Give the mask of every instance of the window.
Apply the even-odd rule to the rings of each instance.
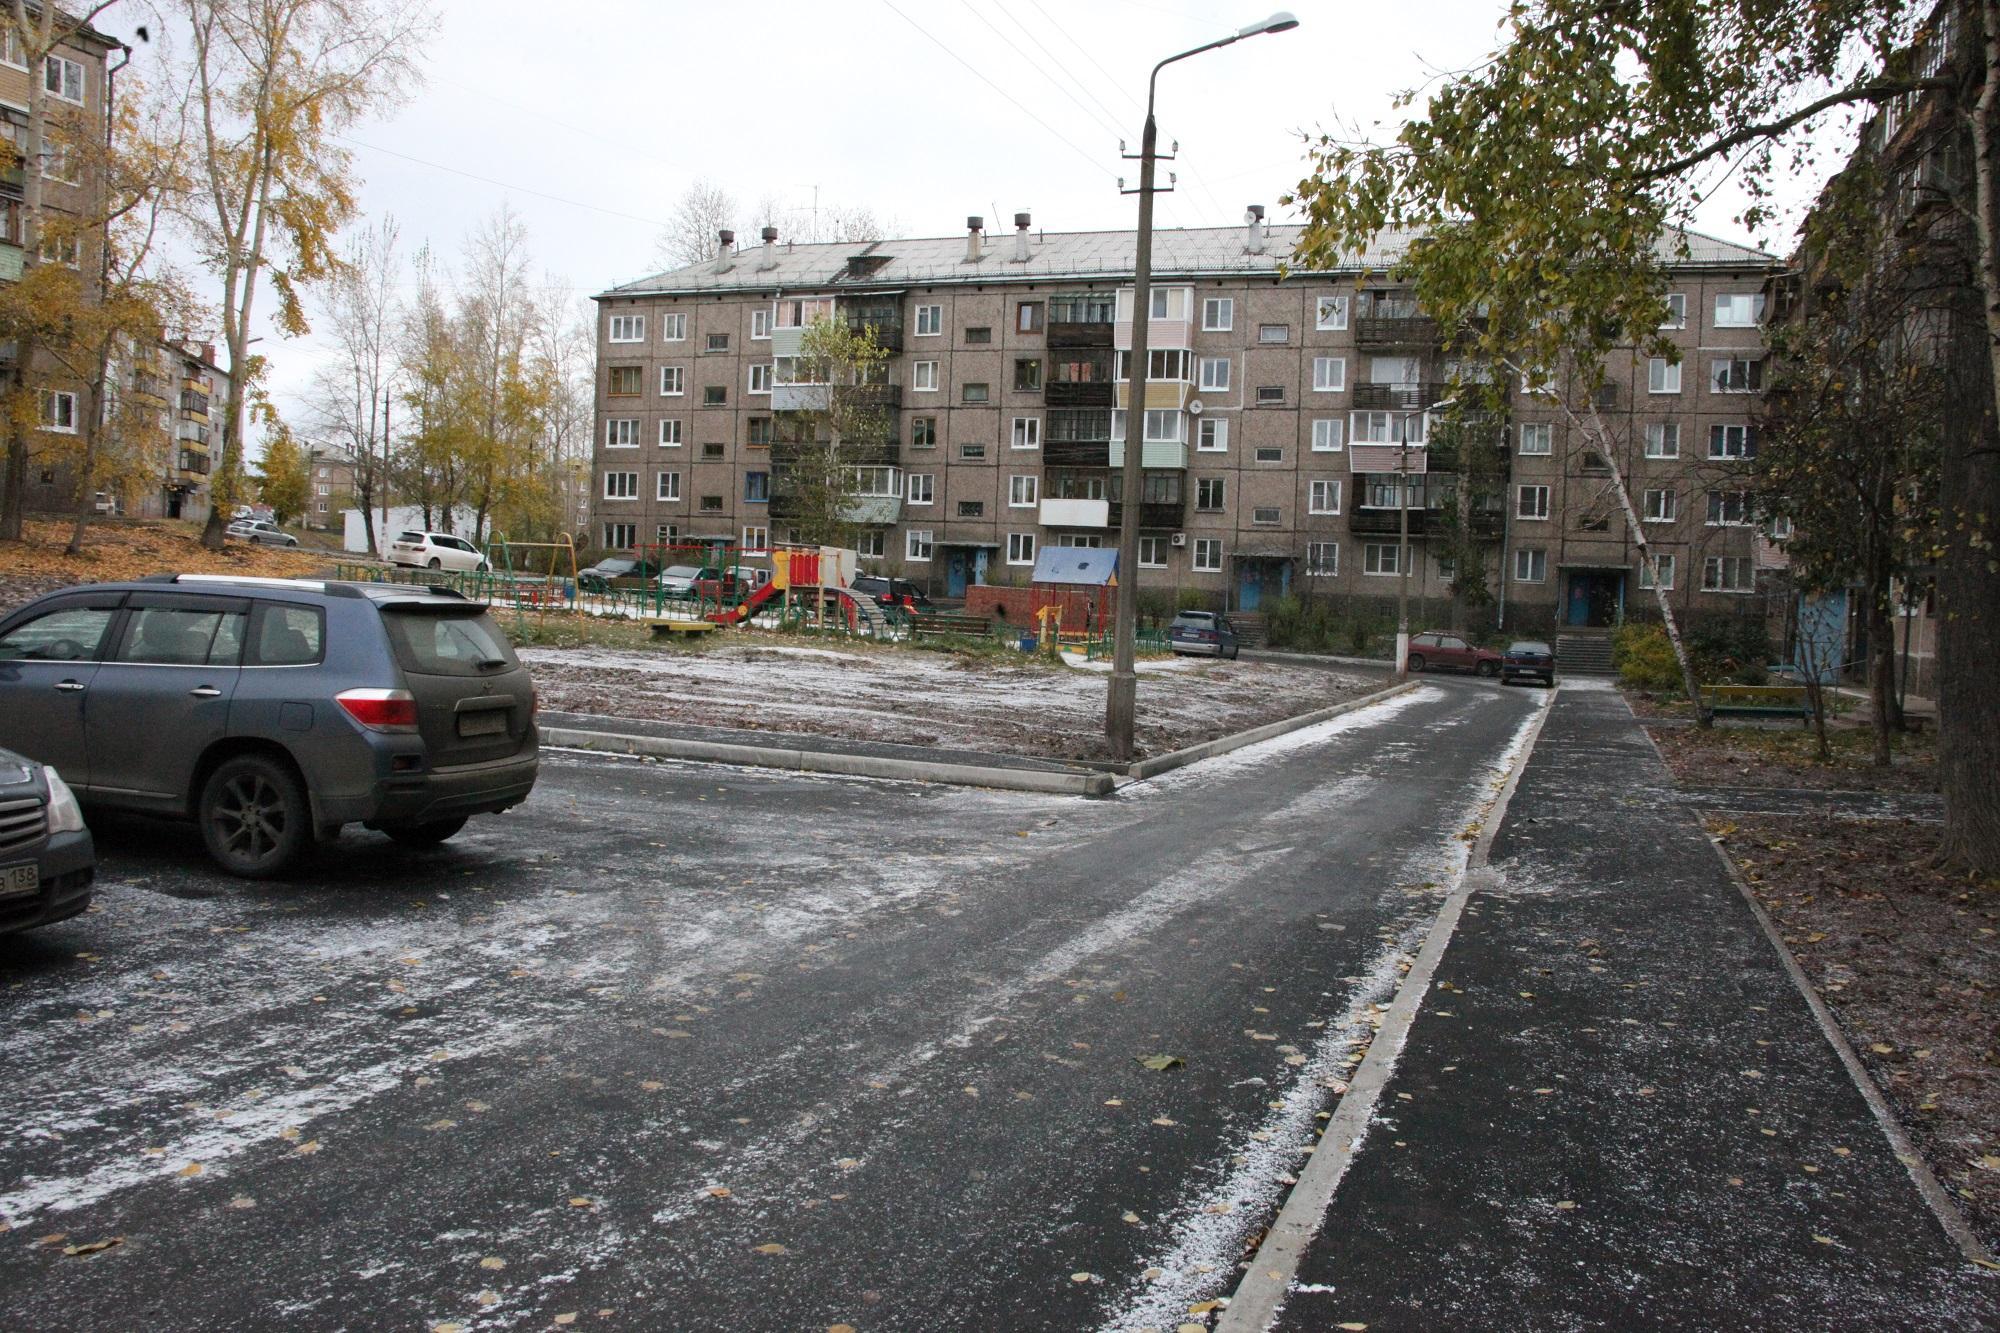
[[[928,449],[935,448],[937,444],[936,417],[921,416],[912,418],[911,427],[911,447],[917,449]]]
[[[934,392],[938,390],[938,363],[934,361],[918,361],[913,363],[912,371],[913,377],[912,382],[913,392]]]
[[[77,433],[77,396],[74,392],[42,390],[39,396],[40,410],[39,423],[42,430],[62,433]]]
[[[659,447],[680,447],[683,443],[682,423],[680,419],[662,419],[659,423]]]
[[[958,449],[962,460],[984,460],[987,455],[986,445],[982,442],[962,442]]]
[[[686,325],[687,317],[685,313],[666,313],[661,316],[662,340],[671,342],[684,341],[686,337]]]
[[[1755,431],[1753,427],[1741,424],[1717,424],[1710,427],[1708,456],[1710,460],[1743,459],[1755,458],[1756,453]]]
[[[1254,525],[1275,526],[1281,522],[1281,508],[1274,506],[1257,506],[1252,509],[1252,521]]]
[[[909,474],[907,478],[907,500],[911,506],[927,506],[934,503],[935,483],[935,474]]]
[[[703,513],[721,513],[724,507],[723,497],[719,495],[702,495],[699,501],[699,510]]]
[[[23,50],[19,33],[10,26],[0,33],[0,62],[23,70],[27,68],[26,56]]]
[[[1755,358],[1719,358],[1711,360],[1710,379],[1711,392],[1719,394],[1737,394],[1754,392],[1761,389],[1762,360]]]
[[[1766,298],[1760,293],[1717,294],[1714,299],[1713,328],[1754,328],[1762,322]]]
[[[1228,447],[1228,421],[1209,417],[1201,420],[1197,430],[1197,450],[1209,452],[1226,452]]]
[[[1165,381],[1185,382],[1189,380],[1192,368],[1192,353],[1184,349],[1152,349],[1148,356],[1148,380],[1152,382]],[[1116,354],[1114,378],[1121,382],[1130,380],[1129,353],[1121,351]]]
[[[1274,446],[1259,446],[1254,451],[1255,460],[1259,462],[1266,462],[1279,463],[1283,462],[1284,454],[1282,447]]]
[[[306,665],[318,662],[321,658],[324,635],[323,613],[316,608],[263,603],[255,607],[250,638],[249,664],[260,666]]]
[[[1664,298],[1665,304],[1665,316],[1658,327],[1662,329],[1685,329],[1687,321],[1687,299],[1685,293],[1667,293]]]
[[[1203,307],[1202,330],[1207,331],[1230,331],[1233,327],[1233,298],[1209,298],[1204,301]]]
[[[1196,510],[1208,512],[1220,512],[1225,508],[1226,478],[1198,478],[1196,484]]]
[[[50,53],[44,60],[44,85],[49,93],[63,100],[78,104],[85,102],[85,77],[84,68],[80,63]]]
[[[638,366],[616,366],[610,368],[608,374],[608,394],[612,396],[636,396],[642,392],[642,368]]]
[[[984,382],[968,382],[962,385],[961,396],[961,401],[966,403],[981,404],[990,401],[990,386]]]
[[[1319,297],[1316,302],[1315,328],[1322,331],[1347,329],[1348,323],[1349,299],[1343,295],[1329,295]]]
[[[1196,572],[1219,572],[1222,568],[1223,544],[1220,539],[1210,538],[1198,538],[1194,541],[1191,568]]]
[[[1365,543],[1363,573],[1367,576],[1393,576],[1399,572],[1399,549],[1395,544],[1383,543]]]
[[[986,345],[992,343],[992,330],[990,326],[968,326],[963,332],[964,342],[968,345]]]
[[[1673,522],[1677,516],[1677,493],[1670,489],[1649,489],[1644,490],[1643,499],[1644,522]]]
[[[906,531],[906,559],[918,562],[927,562],[931,559],[933,547],[931,530],[913,530]]]
[[[1337,542],[1309,542],[1307,546],[1307,573],[1312,575],[1327,576],[1336,576],[1339,571],[1339,547]]]
[[[632,448],[639,444],[639,423],[637,419],[609,419],[606,423],[606,448]]]
[[[1039,301],[1022,301],[1017,304],[1017,331],[1024,333],[1037,333],[1043,329],[1043,303]]]
[[[747,444],[754,447],[769,447],[774,440],[774,425],[771,417],[749,417],[746,424],[747,432]]]
[[[1345,390],[1345,359],[1341,357],[1315,357],[1313,364],[1314,392],[1339,392]]]
[[[1017,391],[1030,392],[1039,392],[1043,386],[1042,363],[1040,359],[1017,359],[1014,364],[1014,386]]]
[[[1681,392],[1681,369],[1680,364],[1669,362],[1666,358],[1649,358],[1648,367],[1648,392],[1654,394],[1677,394]]]
[[[678,502],[682,499],[681,484],[681,473],[674,471],[663,471],[656,474],[656,500],[660,502]]]
[[[1009,506],[1016,508],[1031,508],[1038,503],[1038,478],[1033,475],[1014,475],[1010,477],[1009,498]]]
[[[1179,411],[1172,409],[1149,409],[1144,414],[1143,422],[1144,440],[1148,442],[1161,442],[1178,443],[1184,440],[1183,428],[1184,418]]]
[[[726,446],[720,442],[709,442],[703,444],[701,448],[701,458],[706,461],[722,460],[725,456]]]
[[[121,641],[111,660],[120,662],[197,666],[207,664],[236,665],[240,655],[248,612],[188,607],[151,606],[132,609]]]
[[[676,544],[678,536],[678,525],[661,524],[656,527],[656,545],[667,546]]]
[[[1781,542],[1789,539],[1793,534],[1793,519],[1788,515],[1774,515],[1769,520],[1767,530],[1769,539],[1774,542]]]
[[[603,498],[610,500],[636,499],[638,495],[638,483],[639,473],[635,471],[611,471],[604,474],[604,487]]]
[[[1149,291],[1149,319],[1160,320],[1170,318],[1170,295],[1167,289],[1160,287],[1151,287]]]
[[[919,305],[915,312],[915,336],[938,336],[942,331],[942,306],[938,304]]]
[[[1342,484],[1339,480],[1315,480],[1310,483],[1310,497],[1309,512],[1313,514],[1336,515],[1340,513]]]
[[[1707,495],[1707,523],[1711,526],[1748,526],[1753,522],[1754,512],[1749,493],[1745,491],[1709,491]]]
[[[1552,423],[1523,423],[1519,429],[1519,453],[1524,456],[1547,456],[1552,454],[1553,427]]]
[[[865,466],[853,469],[854,491],[856,495],[879,497],[899,497],[903,492],[896,468],[884,466]]]
[[[775,367],[770,363],[759,363],[748,366],[748,393],[755,395],[771,394]]]
[[[1339,418],[1319,418],[1312,421],[1312,450],[1320,452],[1340,451],[1344,446],[1344,421]]]
[[[641,315],[611,315],[609,322],[609,341],[616,343],[640,342],[644,340],[645,317]]]
[[[772,316],[770,309],[758,309],[751,312],[750,337],[753,341],[769,340],[771,336]]]
[[[1014,417],[1012,425],[1012,448],[1025,450],[1040,448],[1042,420],[1038,417]]]
[[[983,501],[972,500],[960,500],[956,506],[956,514],[960,517],[983,517],[984,507]]]
[[[1516,549],[1513,573],[1514,581],[1518,583],[1542,583],[1546,577],[1546,551],[1538,548]]]
[[[712,332],[707,335],[706,347],[709,352],[719,352],[729,350],[730,336],[727,332]]]
[[[1006,563],[1010,565],[1033,565],[1035,557],[1035,535],[1031,533],[1012,532],[1008,534]]]
[[[1646,458],[1659,459],[1671,459],[1680,457],[1679,424],[1671,422],[1647,423],[1644,450]]]
[[[1230,386],[1231,361],[1225,357],[1202,358],[1199,363],[1199,386],[1201,390],[1213,392],[1226,392]]]
[[[883,530],[875,529],[860,533],[854,538],[857,555],[863,558],[881,558],[885,551],[885,540]]]
[[[727,386],[717,385],[704,386],[703,397],[703,405],[712,406],[725,405],[727,401]]]
[[[745,555],[754,555],[767,554],[770,547],[768,529],[763,526],[745,526],[742,531],[741,552]]]
[[[603,547],[609,550],[631,550],[637,546],[637,525],[633,523],[612,523],[608,522],[603,525]]]
[[[1157,536],[1143,536],[1139,537],[1139,563],[1140,567],[1165,568],[1167,564],[1167,539]]]
[[[1456,581],[1457,574],[1457,557],[1442,553],[1438,553],[1435,557],[1435,563],[1438,580],[1448,584]]]
[[[743,498],[746,503],[768,503],[770,496],[770,473],[766,471],[745,471],[743,475]]]
[[[1517,489],[1517,502],[1516,517],[1525,520],[1546,520],[1549,515],[1550,488],[1546,485],[1520,485]]]
[[[1257,341],[1261,344],[1286,344],[1289,340],[1289,324],[1259,324]]]
[[[661,368],[660,391],[661,396],[681,396],[685,394],[685,368],[677,366],[664,366]]]
[[[1656,555],[1653,559],[1657,562],[1658,572],[1658,579],[1656,584],[1653,574],[1652,566],[1642,558],[1639,568],[1638,586],[1643,589],[1654,589],[1671,590],[1675,587],[1676,559],[1675,555]]]
[[[1748,593],[1754,591],[1754,573],[1752,561],[1746,557],[1705,557],[1703,563],[1703,591],[1727,593]]]

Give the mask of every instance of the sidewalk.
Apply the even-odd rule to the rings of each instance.
[[[1930,1209],[1690,810],[1660,797],[1672,781],[1616,692],[1565,687],[1547,721],[1491,853],[1496,882],[1472,896],[1366,1134],[1295,1274],[1275,1327],[1287,1330],[1569,1328],[1993,1329],[2000,1326],[2000,1275],[1973,1266]]]

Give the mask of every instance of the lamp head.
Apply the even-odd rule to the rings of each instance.
[[[1241,28],[1236,35],[1239,39],[1267,33],[1276,33],[1288,31],[1299,26],[1299,21],[1290,11],[1279,11],[1264,19]]]

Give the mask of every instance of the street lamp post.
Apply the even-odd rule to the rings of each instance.
[[[1157,131],[1154,110],[1157,76],[1165,66],[1255,35],[1287,31],[1298,26],[1298,20],[1288,12],[1281,11],[1225,37],[1166,58],[1154,66],[1149,77],[1146,112],[1141,141],[1138,216],[1136,236],[1128,399],[1122,471],[1118,568],[1121,587],[1115,605],[1113,668],[1107,691],[1105,730],[1114,759],[1128,760],[1133,756],[1136,703],[1136,631],[1139,510],[1143,483],[1143,449],[1148,356],[1153,211],[1157,158]]]

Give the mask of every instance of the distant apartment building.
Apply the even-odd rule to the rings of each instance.
[[[209,482],[218,435],[226,409],[228,378],[215,363],[215,349],[209,344],[184,340],[163,339],[129,348],[125,366],[113,366],[108,422],[130,436],[113,442],[135,451],[138,466],[123,495],[100,494],[99,508],[119,507],[136,516],[205,520],[210,508]]]
[[[1132,232],[1036,233],[1023,213],[1012,236],[990,244],[976,218],[962,237],[786,246],[767,227],[762,244],[600,293],[591,540],[603,550],[688,542],[725,544],[748,556],[792,536],[773,510],[772,443],[820,388],[793,382],[802,331],[820,316],[871,329],[890,354],[885,392],[893,426],[855,461],[862,564],[958,597],[977,584],[1025,581],[1042,546],[1115,546],[1124,502],[1140,504],[1139,586],[1199,589],[1230,610],[1253,610],[1281,593],[1393,598],[1404,509],[1412,539],[1411,595],[1441,602],[1457,572],[1431,541],[1456,498],[1455,449],[1434,438],[1450,382],[1486,372],[1453,362],[1438,327],[1386,273],[1409,238],[1392,236],[1331,272],[1284,271],[1300,234],[1252,215],[1244,227],[1161,231],[1155,237],[1146,401],[1133,411],[1126,365],[1132,330]],[[1669,330],[1679,362],[1615,352],[1593,402],[1613,428],[1631,493],[1676,605],[1750,614],[1760,546],[1746,475],[1762,374],[1762,296],[1773,256],[1692,233],[1672,263]],[[1604,464],[1551,395],[1515,386],[1504,421],[1483,420],[1490,477],[1466,521],[1490,543],[1484,568],[1510,623],[1610,624],[1652,593]],[[1122,495],[1123,452],[1136,437],[1145,471],[1140,495]]]

